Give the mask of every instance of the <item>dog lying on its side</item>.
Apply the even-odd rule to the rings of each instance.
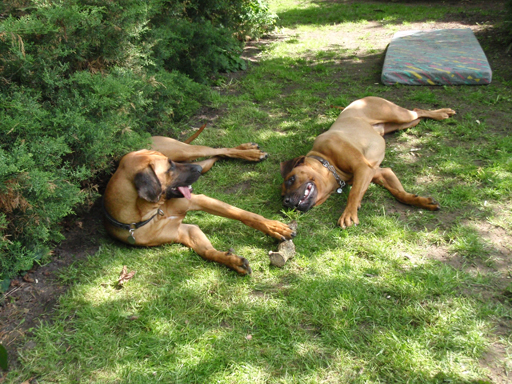
[[[360,207],[362,198],[371,182],[383,186],[400,202],[431,210],[438,210],[441,206],[430,197],[422,197],[406,192],[397,177],[390,168],[379,168],[385,154],[384,134],[416,126],[423,117],[441,121],[452,116],[457,112],[448,108],[430,111],[418,109],[410,111],[382,98],[374,97],[366,97],[352,103],[344,109],[329,130],[318,136],[314,142],[312,150],[303,156],[281,163],[281,174],[284,179],[282,186],[283,205],[303,211],[321,204],[336,190],[341,194],[341,188],[347,183],[351,185],[346,208],[337,223],[343,228],[359,223],[357,212]]]
[[[129,153],[122,158],[116,171],[108,183],[104,196],[105,227],[108,233],[121,241],[137,246],[155,246],[167,243],[180,243],[191,248],[203,258],[220,263],[244,275],[252,273],[249,263],[245,258],[235,255],[232,251],[224,252],[216,250],[198,226],[181,223],[188,211],[198,210],[240,221],[245,224],[281,241],[295,236],[295,231],[286,224],[243,210],[204,195],[193,195],[191,185],[221,157],[228,157],[256,161],[264,160],[268,156],[254,143],[243,144],[235,148],[213,148],[188,144],[197,134],[184,143],[165,137],[153,137],[152,150],[142,150]],[[205,160],[194,163],[187,163],[201,157],[211,157]]]

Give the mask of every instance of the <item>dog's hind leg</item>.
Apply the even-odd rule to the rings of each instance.
[[[210,170],[214,163],[220,159],[220,157],[216,156],[215,157],[211,157],[211,158],[200,161],[194,162],[194,164],[196,164],[202,167],[201,175],[202,174],[203,174]]]
[[[426,110],[415,108],[414,108],[413,112],[417,113],[419,118],[429,118],[435,120],[444,120],[456,114],[457,113],[453,110],[449,108],[445,108],[436,110]]]
[[[258,145],[254,143],[248,143],[240,145],[234,148],[214,148],[206,146],[186,144],[170,138],[161,136],[153,136],[151,149],[158,151],[174,161],[183,162],[190,162],[203,157],[210,157],[217,156],[241,159],[249,161],[260,161],[267,158],[268,154],[260,150]]]
[[[390,168],[379,168],[371,181],[374,183],[380,185],[387,189],[397,200],[405,204],[411,205],[434,211],[440,209],[439,203],[430,197],[421,197],[417,195],[406,192],[403,187],[398,178]]]
[[[372,124],[383,122],[400,123],[407,123],[420,118],[428,118],[436,120],[444,120],[456,114],[456,112],[450,108],[446,108],[435,110],[427,110],[419,109],[409,110],[382,98],[370,96],[356,101],[347,107],[343,113],[347,112],[349,110],[354,110],[360,115],[362,115]]]
[[[373,128],[382,136],[389,133],[413,127],[417,125],[422,120],[419,118],[416,119],[405,123],[381,123],[373,124]]]
[[[379,134],[383,135],[387,133],[412,127],[418,124],[422,118],[428,118],[436,120],[444,120],[456,114],[454,110],[447,108],[432,111],[419,109],[409,110],[399,106],[385,99],[371,96],[356,101],[349,105],[342,114],[348,115],[353,114],[364,117],[374,128]]]

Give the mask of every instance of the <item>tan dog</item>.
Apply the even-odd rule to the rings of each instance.
[[[328,131],[318,136],[314,142],[312,150],[303,156],[281,163],[281,174],[285,180],[282,186],[283,205],[303,211],[321,204],[336,190],[341,194],[341,188],[347,183],[351,185],[346,208],[337,223],[343,228],[359,223],[357,212],[360,207],[362,198],[371,182],[383,186],[400,202],[431,210],[437,210],[441,207],[435,200],[411,194],[405,191],[397,177],[390,168],[379,168],[385,153],[384,134],[416,126],[423,117],[441,121],[457,113],[451,109],[442,109],[431,111],[416,109],[411,111],[398,106],[384,99],[376,97],[367,97],[356,101],[346,107]]]
[[[202,146],[189,145],[166,137],[153,137],[153,150],[142,150],[129,153],[122,158],[118,168],[108,183],[104,196],[105,226],[109,234],[122,241],[133,245],[144,246],[155,246],[167,243],[180,243],[191,248],[203,258],[223,264],[241,274],[250,274],[251,270],[246,259],[229,252],[222,252],[215,249],[202,231],[195,225],[181,223],[188,211],[199,210],[232,219],[238,220],[279,240],[290,239],[296,234],[288,225],[274,220],[269,220],[259,215],[242,210],[207,196],[191,194],[191,185],[221,157],[230,157],[254,161],[265,159],[268,155],[260,150],[256,144],[244,144],[234,148],[224,148],[218,149]],[[180,162],[189,162],[201,157],[216,156],[193,164]]]

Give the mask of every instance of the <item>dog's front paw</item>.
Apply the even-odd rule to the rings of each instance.
[[[427,201],[424,207],[429,210],[434,211],[436,211],[440,209],[441,208],[439,203],[437,201],[430,197],[424,199],[428,200]]]
[[[296,236],[297,224],[294,222],[287,224],[280,222],[276,220],[268,220],[265,224],[265,228],[264,232],[273,237],[281,241],[289,240]]]
[[[242,275],[248,275],[252,274],[252,270],[247,259],[236,255],[233,249],[230,249],[227,253],[226,251],[226,256],[232,261],[229,266],[229,267],[237,272]]]
[[[353,225],[358,226],[359,222],[357,214],[357,210],[354,212],[349,211],[346,209],[341,216],[338,221],[338,225],[343,229],[345,229]]]

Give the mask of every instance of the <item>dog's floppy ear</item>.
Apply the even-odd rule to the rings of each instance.
[[[284,178],[290,173],[292,169],[301,164],[304,162],[305,156],[301,156],[291,160],[283,162],[280,165],[280,169],[282,177]]]
[[[162,189],[161,184],[153,169],[152,165],[148,165],[144,170],[137,173],[134,178],[134,184],[138,193],[139,197],[147,201],[152,202],[158,202],[162,193]]]

